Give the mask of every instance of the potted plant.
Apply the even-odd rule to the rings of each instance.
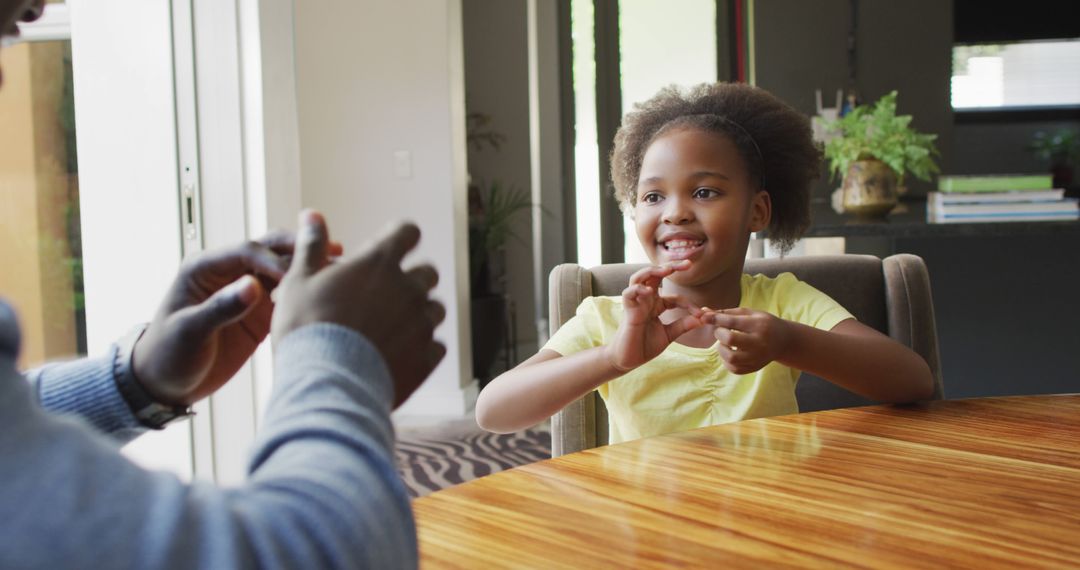
[[[492,293],[498,280],[493,280],[492,267],[496,254],[501,253],[510,237],[521,239],[513,230],[515,215],[520,211],[530,208],[532,204],[530,195],[522,189],[514,187],[503,188],[500,182],[494,181],[490,183],[471,184],[469,188],[469,228],[470,290],[474,296],[481,296]]]
[[[514,231],[520,212],[532,206],[531,197],[528,191],[512,186],[507,187],[498,180],[476,181],[470,178],[468,193],[468,220],[472,354],[473,370],[482,390],[491,376],[490,372],[499,351],[508,341],[510,330],[509,318],[510,304],[505,292],[505,266],[503,253],[510,238],[519,238]],[[487,147],[497,152],[507,137],[492,128],[493,119],[488,115],[471,111],[467,116],[467,143],[470,152],[481,152]]]
[[[503,187],[498,181],[469,185],[469,249],[471,314],[474,375],[479,379],[482,389],[490,376],[490,371],[500,347],[506,342],[508,333],[508,302],[502,291],[504,279],[504,267],[501,257],[509,238],[520,238],[514,231],[518,213],[532,206],[531,197],[525,190],[514,187]]]
[[[824,150],[832,176],[843,175],[842,200],[844,211],[863,217],[882,217],[895,207],[898,201],[898,186],[908,172],[923,181],[939,171],[934,159],[939,154],[933,142],[938,135],[920,133],[910,127],[911,115],[896,115],[897,91],[892,91],[870,106],[860,106],[828,125],[838,135],[826,143]]]
[[[1053,180],[1053,188],[1068,188],[1073,184],[1074,165],[1080,158],[1080,137],[1075,129],[1061,129],[1051,133],[1041,131],[1037,132],[1026,148],[1031,151],[1041,160],[1049,163]]]

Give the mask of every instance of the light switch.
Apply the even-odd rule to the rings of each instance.
[[[408,179],[412,178],[412,173],[411,152],[406,150],[398,150],[393,153],[394,163],[394,170],[396,177],[403,179]]]

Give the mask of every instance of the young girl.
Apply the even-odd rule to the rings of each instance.
[[[770,239],[787,249],[809,225],[809,188],[820,172],[820,156],[806,118],[765,91],[742,84],[706,84],[685,92],[669,87],[628,114],[616,136],[611,169],[618,199],[635,222],[638,237],[653,264],[634,274],[621,297],[589,297],[537,354],[492,381],[480,395],[475,411],[480,427],[497,432],[516,431],[540,422],[595,388],[609,409],[609,443],[751,418],[796,413],[795,385],[801,370],[812,373],[865,397],[884,402],[903,402],[929,398],[933,392],[933,378],[926,362],[909,349],[857,321],[834,300],[787,273],[774,278],[742,274],[750,233],[768,228]]]

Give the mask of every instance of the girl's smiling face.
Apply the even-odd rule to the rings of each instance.
[[[767,228],[771,212],[769,195],[752,183],[743,157],[729,137],[691,127],[675,129],[658,137],[646,150],[639,175],[634,216],[638,237],[651,261],[659,265],[690,258],[693,264],[690,269],[673,274],[668,279],[682,286],[706,285],[735,268],[740,274],[750,233]]]

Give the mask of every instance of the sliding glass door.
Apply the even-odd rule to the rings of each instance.
[[[614,134],[625,113],[667,85],[687,86],[729,78],[726,38],[719,38],[718,30],[726,29],[728,2],[721,0],[681,0],[676,3],[657,2],[653,0],[571,0],[572,12],[573,79],[575,112],[575,184],[576,188],[578,263],[585,266],[622,261],[635,262],[647,261],[633,230],[633,221],[619,213],[611,193],[608,159]]]

